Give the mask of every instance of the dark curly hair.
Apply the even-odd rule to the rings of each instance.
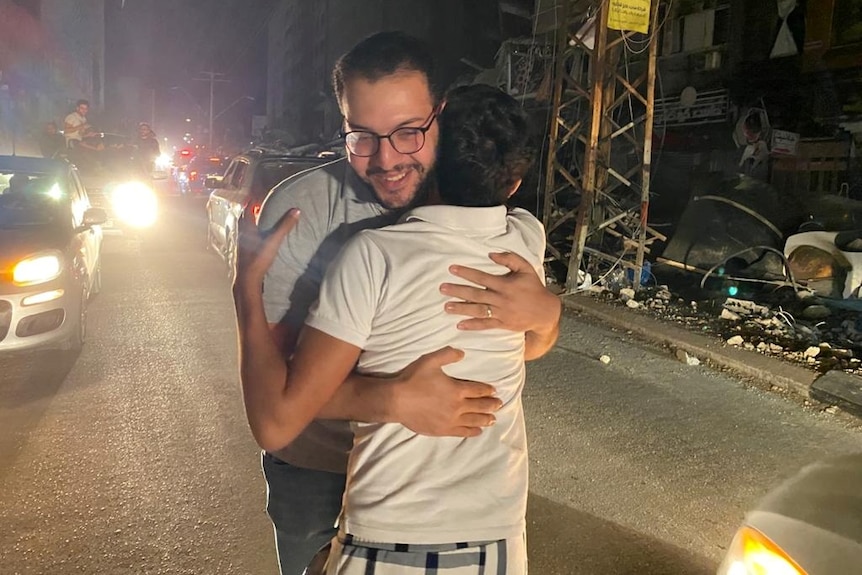
[[[387,31],[377,33],[363,39],[337,61],[333,70],[332,77],[333,86],[339,105],[342,101],[346,83],[353,78],[359,77],[373,82],[399,72],[410,71],[420,72],[426,76],[434,103],[439,100],[440,94],[434,57],[426,43],[415,37],[400,31]]]
[[[440,130],[436,171],[439,192],[444,204],[471,207],[487,207],[505,204],[512,186],[525,175],[531,166],[535,155],[535,148],[532,144],[527,115],[515,99],[496,88],[486,85],[472,85],[454,88],[447,94],[445,107],[439,116]]]

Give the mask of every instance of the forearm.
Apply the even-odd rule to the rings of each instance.
[[[555,302],[550,309],[551,313],[549,313],[543,323],[526,332],[525,337],[525,359],[527,361],[539,358],[546,354],[555,344],[559,335],[559,327],[562,310],[562,303],[558,297],[554,296]]]
[[[388,423],[396,421],[393,415],[394,390],[393,379],[370,377],[352,373],[342,384],[331,399],[317,414],[317,418],[366,422]]]
[[[559,321],[550,330],[544,331],[531,331],[526,333],[525,338],[525,360],[529,361],[544,356],[555,344],[559,334]]]
[[[244,403],[249,424],[255,438],[262,447],[267,427],[278,420],[278,409],[288,376],[288,366],[282,351],[273,337],[266,319],[260,294],[249,294],[248,290],[235,289],[234,293],[237,315],[240,374]]]

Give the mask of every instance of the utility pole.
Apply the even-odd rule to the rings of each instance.
[[[210,87],[209,92],[209,112],[208,117],[209,121],[208,148],[212,151],[213,143],[214,102],[214,86],[216,82],[228,82],[230,81],[224,78],[225,74],[212,71],[202,71],[200,74],[204,76],[204,78],[195,78],[195,81],[204,81],[209,82]]]
[[[543,220],[548,238],[548,253],[553,262],[566,270],[565,290],[573,291],[580,286],[579,270],[586,254],[592,273],[606,275],[619,266],[627,273],[631,269],[633,287],[638,288],[643,273],[644,257],[655,240],[665,240],[664,236],[648,226],[652,135],[655,103],[654,96],[659,36],[659,7],[663,0],[650,0],[650,23],[647,34],[611,29],[608,25],[611,2],[600,0],[577,1],[554,0],[558,16],[549,146],[545,168]]]

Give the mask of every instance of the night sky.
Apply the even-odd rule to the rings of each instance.
[[[139,77],[144,87],[156,89],[158,116],[174,118],[192,114],[194,110],[193,100],[204,109],[208,107],[209,83],[196,81],[204,70],[223,73],[230,82],[215,84],[215,114],[238,98],[252,95],[256,102],[236,106],[237,110],[225,115],[265,113],[267,24],[276,0],[107,0],[105,9],[106,27],[106,80],[122,75]],[[177,85],[184,90],[170,90]]]

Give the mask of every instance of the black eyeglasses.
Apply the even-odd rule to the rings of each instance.
[[[426,133],[431,127],[438,114],[439,110],[435,107],[430,116],[421,127],[404,127],[398,128],[385,135],[380,135],[371,131],[358,130],[347,132],[342,132],[346,146],[351,153],[360,157],[372,157],[379,151],[381,139],[388,139],[395,150],[402,154],[414,154],[424,147]]]

